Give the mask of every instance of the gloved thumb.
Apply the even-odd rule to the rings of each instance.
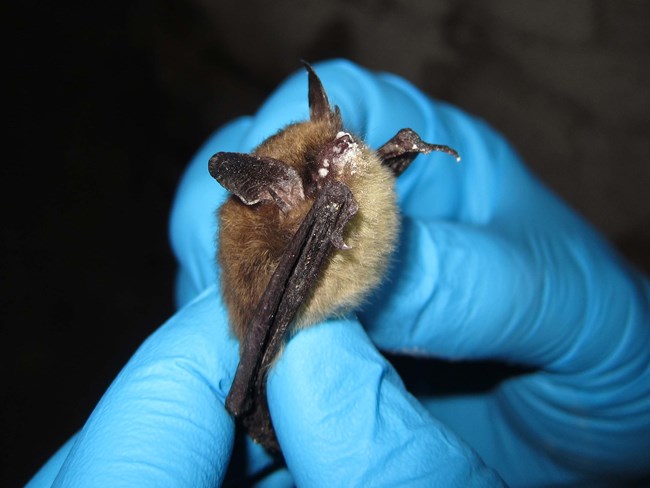
[[[289,343],[269,377],[267,393],[274,426],[288,466],[298,486],[368,486],[369,481],[374,486],[498,486],[500,481],[497,475],[482,462],[478,455],[445,426],[431,417],[415,398],[407,392],[400,378],[390,364],[377,352],[358,322],[341,320],[323,323],[298,333]]]

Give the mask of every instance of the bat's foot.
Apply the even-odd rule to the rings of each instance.
[[[228,402],[225,404],[228,410],[242,425],[249,436],[257,443],[263,446],[270,454],[275,455],[281,454],[281,450],[272,424],[266,396],[266,388],[262,386],[261,390],[255,395],[248,395],[248,405],[246,410],[235,413],[228,408]],[[265,385],[265,378],[261,381],[261,385]]]

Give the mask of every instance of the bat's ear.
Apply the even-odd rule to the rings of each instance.
[[[302,180],[295,169],[281,161],[268,157],[256,156],[244,153],[218,152],[210,158],[208,167],[210,174],[226,189],[235,195],[246,205],[252,205],[262,202],[273,202],[285,213],[298,202],[304,199]]]
[[[338,127],[342,129],[342,123],[339,109],[337,106],[332,112],[327,95],[321,81],[309,63],[303,60],[301,62],[306,68],[308,75],[308,97],[310,112],[310,120],[314,121],[323,120],[329,120]]]
[[[456,151],[448,146],[431,144],[424,142],[416,132],[408,128],[400,130],[397,134],[377,150],[377,154],[381,160],[383,165],[389,167],[393,172],[396,177],[406,170],[415,158],[422,153],[427,154],[434,151],[444,152],[455,157],[457,161],[460,161],[460,157]]]

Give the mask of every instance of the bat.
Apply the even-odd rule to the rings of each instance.
[[[370,291],[379,284],[397,240],[399,217],[395,192],[395,180],[419,154],[441,151],[460,159],[457,152],[447,146],[426,143],[411,129],[402,129],[375,152],[362,139],[345,130],[339,107],[332,109],[322,83],[311,66],[303,61],[308,75],[309,120],[288,125],[264,141],[251,153],[217,152],[208,162],[209,173],[231,194],[219,211],[218,259],[221,269],[221,289],[233,332],[240,342],[240,361],[226,401],[226,409],[241,422],[250,436],[272,453],[279,453],[280,449],[271,421],[266,398],[266,377],[289,332],[347,312],[360,304]]]

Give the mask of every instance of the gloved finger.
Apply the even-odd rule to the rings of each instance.
[[[560,313],[568,311],[560,302],[555,309],[549,302],[549,277],[554,274],[525,249],[487,228],[447,222],[426,222],[404,218],[399,249],[388,278],[358,315],[372,338],[380,348],[399,353],[420,354],[452,359],[500,358],[531,365],[548,364],[566,350],[559,345],[568,345],[576,329],[559,330],[535,326],[545,320],[565,320]],[[564,294],[564,287],[556,291]]]
[[[72,447],[76,441],[77,435],[75,434],[62,446],[58,450],[41,468],[31,479],[27,484],[25,488],[49,488],[53,485],[54,481],[60,470]]]
[[[650,387],[647,353],[648,333],[630,329],[623,332],[625,339],[612,345],[611,355],[601,356],[602,364],[591,370],[574,374],[540,371],[510,379],[488,393],[441,398],[435,397],[420,399],[426,409],[464,438],[511,486],[523,486],[533,478],[539,486],[616,486],[624,484],[622,480],[647,475],[650,452],[650,433],[648,407]]]
[[[216,486],[223,480],[232,449],[234,425],[223,404],[237,365],[237,344],[227,331],[225,312],[214,286],[179,312],[149,338],[143,344],[111,385],[79,434],[56,478],[55,485],[76,486]]]
[[[430,417],[424,408],[405,389],[396,372],[376,350],[358,323],[340,320],[321,324],[300,332],[291,340],[269,376],[267,393],[274,426],[288,466],[298,486],[499,486],[500,479],[473,451],[441,423]]]
[[[587,486],[587,473],[580,469],[571,469],[565,466],[566,459],[562,457],[562,453],[555,449],[556,442],[545,444],[532,432],[518,422],[513,422],[512,409],[503,408],[504,400],[497,391],[479,394],[465,395],[441,398],[435,397],[420,399],[423,405],[428,411],[471,445],[488,465],[495,469],[509,486],[526,486],[534,479],[536,486]],[[535,418],[531,413],[530,417]]]

